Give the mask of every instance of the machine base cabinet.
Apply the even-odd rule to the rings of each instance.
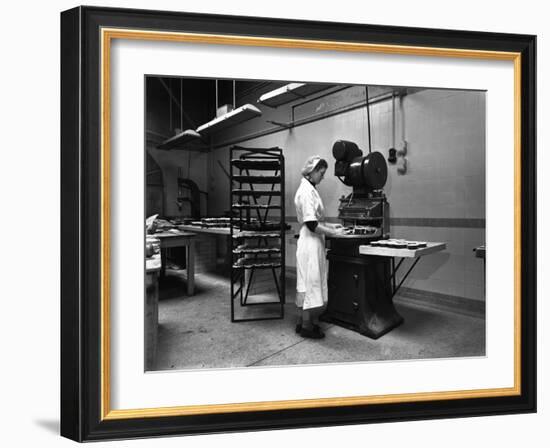
[[[403,323],[403,319],[396,311],[393,302],[391,280],[391,265],[389,257],[363,256],[358,257],[338,255],[329,253],[328,298],[327,309],[321,317],[322,321],[334,323],[358,332],[368,337],[376,339]]]

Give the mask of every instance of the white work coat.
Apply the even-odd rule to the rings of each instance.
[[[308,221],[324,221],[324,207],[320,196],[316,189],[307,179],[303,178],[294,198],[298,223],[301,224],[296,253],[297,279],[297,287],[296,305],[301,308],[306,309],[319,308],[328,302],[327,275],[327,263],[325,251],[325,240],[324,235],[310,231],[304,223]]]

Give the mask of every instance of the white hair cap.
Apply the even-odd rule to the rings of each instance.
[[[314,156],[309,157],[306,161],[301,171],[302,176],[306,176],[312,172],[315,168],[321,159],[322,158],[318,155],[314,155]]]

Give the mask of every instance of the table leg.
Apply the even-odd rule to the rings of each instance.
[[[392,287],[392,291],[394,295],[396,288],[396,275],[395,258],[393,257],[391,257],[391,269]]]
[[[195,242],[192,238],[189,242],[187,249],[187,290],[187,294],[191,296],[194,294],[194,268],[195,246]]]
[[[166,271],[167,255],[166,250],[167,252],[167,249],[162,247],[160,248],[161,258],[161,266],[160,277],[164,279]]]
[[[399,284],[398,285],[396,289],[395,286],[393,290],[392,297],[393,297],[408,277],[408,276],[413,269],[421,258],[421,256],[418,256],[414,261],[406,273],[402,278]],[[394,273],[394,277],[395,279],[395,275]]]
[[[155,368],[157,353],[158,315],[158,274],[154,272],[146,274],[146,281],[145,314],[145,329],[144,333],[145,339],[145,370],[148,371],[156,369]]]

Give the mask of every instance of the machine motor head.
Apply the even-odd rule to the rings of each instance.
[[[363,157],[363,153],[355,143],[343,140],[337,140],[333,146],[333,155],[336,160],[335,169],[335,175],[341,178],[346,185],[358,188],[364,188],[368,190],[375,190],[383,188],[387,179],[387,166],[385,158],[380,152],[372,152]]]

